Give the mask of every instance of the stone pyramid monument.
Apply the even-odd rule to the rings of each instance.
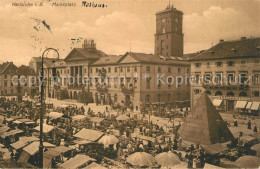
[[[219,114],[209,98],[204,92],[201,96],[195,108],[194,106],[191,112],[185,120],[180,129],[179,128],[179,133],[182,139],[182,140],[196,143],[201,144],[208,145],[218,143],[225,142],[235,139],[227,126],[227,125]]]

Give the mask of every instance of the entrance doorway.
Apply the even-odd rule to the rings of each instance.
[[[234,100],[227,100],[227,111],[233,111],[234,109]]]

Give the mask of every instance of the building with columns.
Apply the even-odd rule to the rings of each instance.
[[[64,60],[52,64],[48,69],[53,77],[58,77],[62,75],[62,79],[68,79],[63,82],[58,83],[52,79],[53,86],[47,90],[47,96],[63,99],[66,98],[77,100],[81,102],[91,102],[114,105],[118,104],[137,108],[148,103],[163,104],[167,102],[178,103],[184,103],[189,104],[190,92],[187,80],[190,73],[190,65],[187,59],[183,55],[182,12],[169,5],[166,9],[156,13],[155,54],[150,54],[131,52],[127,52],[123,55],[109,55],[97,49],[94,40],[84,40],[81,48],[75,48],[66,56]],[[59,62],[63,63],[62,67]],[[49,79],[50,77],[45,77]]]

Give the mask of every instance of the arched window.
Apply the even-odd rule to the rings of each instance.
[[[217,91],[215,94],[215,96],[222,96],[222,92],[221,91]]]
[[[236,95],[232,92],[229,92],[228,91],[227,96],[233,96]]]
[[[211,91],[208,91],[207,89],[206,93],[207,95],[211,95]]]
[[[244,92],[241,92],[239,95],[239,97],[246,97],[248,95]]]
[[[145,102],[148,103],[150,102],[150,95],[146,95]]]
[[[160,102],[161,98],[161,96],[162,95],[158,94],[156,100],[158,102]]]

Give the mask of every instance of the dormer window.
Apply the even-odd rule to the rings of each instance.
[[[215,52],[213,51],[209,51],[209,52],[212,56]]]

